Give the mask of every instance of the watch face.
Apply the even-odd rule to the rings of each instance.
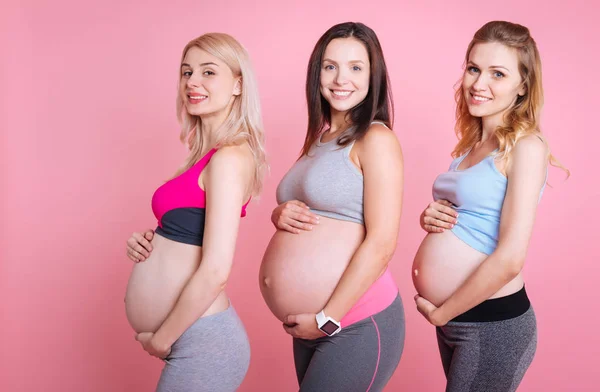
[[[330,321],[327,321],[320,329],[328,335],[330,335],[332,334],[340,328],[334,323]]]

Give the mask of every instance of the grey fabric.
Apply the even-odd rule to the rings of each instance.
[[[173,345],[170,355],[166,358],[165,363],[156,391],[161,392],[231,392],[236,390],[242,382],[248,370],[250,359],[250,347],[245,328],[231,304],[225,311],[198,319]]]
[[[390,306],[376,314],[343,328],[341,332],[331,337],[326,336],[315,340],[294,339],[293,343],[296,371],[301,392],[371,392],[382,391],[399,364],[404,345],[405,329],[404,309],[399,295]]]
[[[351,127],[335,139],[322,144],[319,139],[312,145],[308,154],[303,156],[297,161],[283,178],[278,186],[276,194],[278,204],[293,200],[299,200],[308,205],[313,213],[331,218],[364,224],[363,205],[363,175],[350,159],[349,154],[354,142],[342,148],[337,144],[337,140],[354,128]],[[376,121],[374,123],[386,125]]]
[[[517,317],[501,321],[483,322],[451,322],[444,326],[436,328],[438,343],[443,365],[447,380],[446,392],[511,392],[516,390],[534,357],[537,344],[537,331],[536,320],[533,308],[529,308],[527,312]]]

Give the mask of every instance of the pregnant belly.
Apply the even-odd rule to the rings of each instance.
[[[135,264],[131,273],[128,284],[125,299],[126,314],[130,324],[136,332],[155,332],[161,325],[173,308],[181,292],[190,278],[197,269],[201,259],[201,247],[174,242],[155,233],[152,243],[153,250],[150,256],[146,261]]]
[[[311,231],[307,231],[296,234],[278,230],[273,236],[265,252],[259,274],[261,292],[266,303],[275,316],[281,321],[288,314],[315,313],[321,311],[328,301],[356,250],[365,238],[364,226],[355,223],[320,217],[320,223]]]
[[[419,294],[437,306],[444,303],[467,279],[488,256],[472,248],[460,239],[450,231],[447,230],[441,233],[430,233],[423,240],[414,259],[412,270],[412,277],[415,288]],[[519,290],[523,286],[522,275],[518,276],[489,298],[495,298],[511,294]]]

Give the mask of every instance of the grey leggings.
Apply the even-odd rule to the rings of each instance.
[[[536,350],[537,338],[536,317],[531,307],[525,313],[517,317],[500,321],[480,322],[459,322],[451,321],[445,326],[436,328],[439,348],[447,381],[446,392],[504,392],[515,391],[532,361]]]
[[[391,305],[381,312],[343,328],[341,332],[331,337],[326,336],[315,340],[293,339],[294,358],[297,376],[301,392],[343,392],[371,392],[382,391],[397,367],[404,347],[405,325],[404,312],[400,296],[398,296]]]
[[[156,391],[161,392],[196,392],[200,391],[213,392],[231,392],[236,390],[242,382],[248,369],[250,360],[250,347],[245,329],[231,304],[225,311],[198,319],[173,345],[171,353],[165,360],[165,364]]]

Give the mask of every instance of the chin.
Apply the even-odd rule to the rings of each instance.
[[[360,102],[335,102],[332,105],[330,101],[330,104],[331,108],[339,112],[343,112],[348,111],[352,109],[357,106]]]
[[[485,110],[481,110],[481,108],[475,107],[468,107],[469,114],[474,117],[484,117],[490,114]]]
[[[206,110],[206,108],[190,107],[186,107],[187,113],[194,116],[199,116],[208,114],[212,111],[209,110]]]

